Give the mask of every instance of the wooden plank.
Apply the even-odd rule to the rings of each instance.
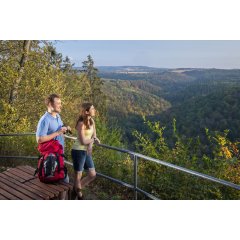
[[[33,174],[36,172],[34,171],[33,171],[26,166],[18,166],[15,168],[22,170],[24,172],[33,176]],[[37,173],[36,176],[37,178]]]
[[[35,184],[36,184],[40,183],[46,185],[49,189],[53,190],[52,189],[58,192],[59,193],[65,191],[65,189],[63,187],[56,185],[48,183],[47,184],[45,183],[40,182],[39,179],[36,179],[29,181]]]
[[[38,178],[33,176],[30,172],[25,172],[20,169],[13,168],[15,169],[10,169],[5,173],[4,171],[5,176],[7,177],[11,177],[13,180],[8,179],[8,181],[21,181],[18,183],[22,183],[25,185],[25,189],[29,191],[30,191],[31,188],[31,191],[39,195],[43,198],[47,199],[57,197],[59,197],[61,193],[68,189],[66,189],[66,186],[59,185],[61,186],[50,184],[45,184],[40,182]],[[32,168],[31,171],[33,170],[36,171]]]
[[[25,172],[20,169],[16,168],[12,168],[8,170],[10,171],[17,175],[17,174],[21,174],[18,176],[20,176],[26,180],[28,181],[28,180],[36,178],[36,176],[34,176]]]
[[[60,182],[56,183],[53,184],[59,186],[65,190],[69,190],[69,187],[63,184],[62,184],[61,180]]]
[[[65,190],[66,190],[70,189],[64,185],[61,185],[60,183],[60,187],[58,183],[47,183],[48,186],[53,188],[56,189],[56,190],[61,192]],[[17,168],[29,174],[32,174],[32,170],[27,168],[25,167],[27,166],[18,166]],[[34,182],[35,182],[35,178],[34,180],[30,180]],[[37,177],[36,179],[38,179]]]
[[[4,196],[0,194],[0,200],[6,200],[8,199]]]
[[[7,198],[7,199],[14,200],[19,200],[19,198],[18,198],[14,195],[8,192],[3,189],[2,190],[0,186],[0,194]]]
[[[35,185],[40,187],[52,193],[52,195],[53,193],[55,197],[59,195],[59,191],[57,191],[51,187],[50,186],[50,185],[40,182],[37,178],[35,181],[29,181],[34,184],[35,184]]]
[[[49,199],[54,197],[54,194],[53,193],[48,191],[44,188],[40,187],[33,183],[28,182],[29,178],[28,176],[21,175],[22,173],[17,171],[12,170],[14,169],[9,169],[8,173],[10,171],[13,175],[13,176],[17,177],[22,176],[20,177],[24,178],[24,182],[23,182],[25,186],[27,186],[35,190],[37,192],[35,193],[40,193],[42,197],[46,198],[44,199]]]
[[[46,183],[52,187],[57,186],[59,186],[65,190],[70,190],[68,189],[73,187],[72,186],[71,184],[62,184],[62,183],[61,179],[59,182],[55,183]],[[35,170],[29,166],[18,166],[17,168],[22,170],[23,171],[24,171],[29,174],[32,174]],[[56,189],[58,189],[57,187]]]
[[[28,169],[28,173],[33,174],[34,174],[35,170],[33,167],[27,165],[23,166],[18,166],[22,168],[20,169]],[[72,189],[73,185],[70,183],[66,183],[62,181],[59,181],[59,183],[64,185],[71,189]]]
[[[32,189],[31,191],[37,194],[42,197],[46,200],[50,200],[48,199],[52,198],[52,193],[50,193],[39,187],[32,183],[28,182],[27,182],[23,184],[27,187],[28,187]]]
[[[22,178],[26,181],[27,181],[32,178],[29,178],[31,177],[26,176],[20,172],[15,170],[15,169],[12,168],[7,170],[8,172],[13,174],[17,176],[18,177]]]
[[[35,170],[35,169],[30,166],[26,165],[27,166],[20,166],[16,167],[19,168],[24,171],[28,172],[30,174],[34,174]],[[65,183],[65,181],[63,185],[69,187],[67,188],[72,188],[72,184],[68,183]],[[63,182],[64,181],[60,180],[58,183],[62,184]]]
[[[49,189],[50,188],[52,188],[58,191],[58,194],[55,194],[55,197],[60,198],[61,194],[63,194],[64,191],[66,191],[66,194],[70,195],[69,192],[69,186],[60,183],[62,182],[60,181],[56,183],[42,183],[40,184],[45,184],[45,187],[49,187],[48,189],[46,190],[53,192]],[[35,171],[35,169],[29,166],[18,166],[17,168],[21,170],[28,174],[33,175]],[[43,187],[43,185],[39,185],[39,179],[36,179],[29,181],[36,184],[39,186]]]
[[[64,190],[63,188],[52,184],[48,184],[40,182],[37,178],[36,178],[32,179],[34,176],[26,172],[25,173],[21,167],[21,169],[17,168],[12,169],[16,172],[20,173],[27,178],[31,179],[33,180],[30,181],[33,183],[39,186],[41,186],[45,188],[47,190],[55,194],[55,196],[58,196],[59,194],[59,192],[63,192]]]
[[[42,192],[28,186],[19,182],[13,178],[8,176],[9,175],[5,175],[5,172],[1,173],[0,176],[2,173],[2,177],[18,185],[22,186],[26,189],[32,192],[40,197],[40,198],[45,199],[49,199],[49,196],[47,195],[42,194]]]
[[[34,175],[35,171],[36,170],[30,167],[25,165],[26,166],[18,166],[15,168],[20,169],[25,172],[31,175]]]
[[[32,172],[29,173],[35,174],[34,173],[36,169],[28,165],[25,165],[24,168],[28,169]],[[20,166],[19,165],[19,167],[20,167]]]
[[[10,187],[4,183],[0,181],[0,188],[12,194],[13,195],[14,195],[20,199],[27,200],[27,199],[31,199],[31,198],[24,194]]]
[[[38,195],[33,192],[32,192],[31,188],[27,187],[29,186],[25,186],[25,185],[20,183],[15,180],[10,179],[9,177],[3,174],[0,174],[0,181],[13,188],[16,190],[17,190],[28,196],[32,199],[39,200],[43,199],[44,198]]]
[[[69,183],[67,183],[62,181],[58,184],[65,185],[67,188],[68,186],[69,191],[68,189],[68,200],[71,200],[72,198],[73,184]]]
[[[34,196],[32,196],[31,192],[30,192],[27,190],[23,188],[22,187],[15,184],[5,179],[1,178],[0,179],[0,183],[4,183],[6,185],[19,192],[27,196],[26,197],[25,199],[27,200],[34,199]]]
[[[73,189],[73,184],[71,183],[67,183],[62,181],[59,183],[66,186],[71,190]]]
[[[36,178],[32,179],[30,178],[32,175],[26,173],[25,175],[27,178],[28,176],[30,180],[31,179],[29,182],[33,182],[32,183],[45,189],[50,192],[51,192],[56,196],[60,195],[59,194],[59,191],[57,190],[49,184],[47,184],[40,182],[38,178]],[[16,169],[14,170],[19,171],[20,171],[22,170]],[[62,187],[60,190],[63,191]]]
[[[30,176],[26,176],[23,174],[22,173],[20,169],[20,173],[18,170],[11,168],[13,169],[9,169],[8,172],[12,173],[14,176],[23,178],[24,180],[24,185],[25,185],[32,188],[41,193],[41,194],[45,199],[49,199],[54,197],[54,194],[50,193],[52,192],[47,191],[43,188],[38,186],[35,185],[37,184],[30,183],[28,180],[32,179],[33,176],[29,177]],[[26,182],[27,181],[29,182]]]
[[[37,185],[30,182],[25,182],[24,184],[37,190],[42,192],[44,195],[48,196],[49,200],[51,198],[54,198],[54,194],[51,192],[50,192],[43,188]]]
[[[25,179],[21,178],[22,177],[16,176],[17,175],[10,173],[12,172],[5,171],[2,173],[22,183],[23,182],[25,182]]]
[[[57,183],[51,184],[47,184],[40,182],[38,178],[33,176],[35,169],[29,166],[18,166],[18,167],[10,169],[2,173],[4,175],[2,176],[4,180],[0,181],[11,187],[16,190],[20,187],[23,189],[19,192],[21,192],[27,195],[27,192],[29,197],[37,199],[42,199],[42,198],[46,199],[59,198],[61,194],[65,191],[69,193],[70,195],[70,191],[73,187],[72,184],[66,183],[62,182],[64,181],[60,181]]]
[[[18,166],[17,168],[21,169],[21,170],[25,171],[30,174],[33,175],[34,175],[36,169],[30,166],[26,165],[22,166]]]

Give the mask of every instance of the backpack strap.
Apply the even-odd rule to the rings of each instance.
[[[66,159],[68,162],[68,158],[65,156],[67,155],[61,154],[62,158],[63,156],[65,160]]]
[[[34,177],[39,171],[39,169],[38,166],[35,170],[35,171],[33,175]],[[38,157],[38,162],[40,158],[44,156],[39,155],[41,156]]]
[[[59,173],[61,169],[60,168],[59,154],[58,153],[54,153],[56,154],[58,169],[58,171]]]
[[[39,176],[42,176],[43,161],[44,161],[44,156],[42,156],[42,160],[40,164],[38,171],[39,171]],[[40,171],[39,171],[40,170]]]
[[[67,168],[64,163],[63,171],[64,169],[65,178],[67,176],[68,172]],[[64,159],[68,161],[67,157],[65,156],[67,155],[62,154],[61,155]]]
[[[33,176],[34,176],[40,171],[38,170],[40,169],[36,168],[34,173]]]

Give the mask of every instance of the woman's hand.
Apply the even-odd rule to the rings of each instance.
[[[93,143],[90,143],[87,148],[87,155],[90,155],[91,157],[92,153],[92,149]]]
[[[72,134],[72,131],[70,126],[67,126],[67,130],[66,133]]]
[[[96,144],[100,144],[100,140],[96,137],[94,139],[94,143]]]

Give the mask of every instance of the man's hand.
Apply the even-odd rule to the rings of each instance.
[[[66,133],[67,129],[67,127],[61,127],[60,131],[59,129],[58,131],[59,135],[64,134]]]
[[[72,134],[71,127],[69,126],[64,125],[61,127],[66,127],[67,129],[65,133],[66,133],[69,134],[67,133]]]

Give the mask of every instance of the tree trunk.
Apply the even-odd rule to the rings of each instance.
[[[11,92],[10,91],[9,103],[12,104],[16,101],[18,94],[18,89],[20,82],[21,82],[24,70],[25,63],[26,63],[28,59],[28,55],[30,48],[31,44],[31,40],[24,40],[23,47],[23,51],[21,59],[19,63],[18,78],[17,77],[13,85]]]

